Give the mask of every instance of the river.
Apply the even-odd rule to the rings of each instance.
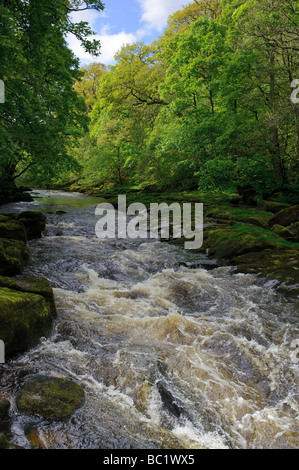
[[[95,237],[95,206],[103,200],[79,194],[56,191],[35,191],[33,203],[14,203],[2,207],[1,212],[36,210],[43,211],[47,217],[47,228],[42,238],[28,242],[31,259],[22,276],[41,277],[48,279],[54,291],[58,314],[51,336],[33,349],[2,366],[0,397],[9,398],[12,404],[10,440],[24,448],[147,449],[213,449],[298,448],[298,365],[291,358],[291,343],[299,336],[298,321],[298,304],[279,295],[270,282],[248,274],[239,274],[231,267],[219,267],[206,257],[164,242],[137,240],[101,240]],[[29,374],[44,373],[70,378],[85,387],[86,403],[67,423],[47,421],[39,417],[21,414],[14,405],[15,393]]]

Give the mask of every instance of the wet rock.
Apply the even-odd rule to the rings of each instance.
[[[9,400],[5,399],[1,399],[3,400],[0,400],[0,421],[7,419],[8,419],[8,413],[10,408],[10,404]]]
[[[53,320],[50,310],[45,300],[42,296],[30,293],[19,292],[6,288],[0,288],[0,323],[1,339],[5,344],[5,352],[8,357],[25,351],[38,344],[41,337],[47,337],[50,332],[52,326]]]
[[[29,251],[24,242],[20,240],[12,240],[0,238],[0,275],[12,275],[19,274],[27,263],[29,259]]]
[[[291,225],[291,224],[299,221],[299,204],[287,208],[280,211],[272,216],[268,222],[270,227],[272,227],[277,224],[281,226],[287,227]]]
[[[0,276],[0,287],[8,288],[13,290],[41,295],[45,299],[47,303],[53,318],[55,318],[57,314],[56,309],[53,290],[50,285],[49,281],[45,279],[13,279],[8,277]]]
[[[22,222],[15,220],[13,220],[8,217],[1,215],[0,216],[0,238],[2,238],[18,240],[25,242],[27,241],[27,236],[24,224]]]
[[[75,411],[83,406],[85,394],[83,388],[77,384],[65,378],[58,378],[49,376],[39,375],[30,379],[24,386],[17,395],[16,399],[16,403],[19,410],[26,413],[38,414],[48,419],[65,420],[72,416]]]
[[[63,210],[59,210],[55,212],[57,215],[63,215],[67,213],[67,212]]]
[[[24,225],[26,232],[28,240],[34,239],[41,238],[42,234],[45,229],[46,225],[46,216],[39,212],[30,211],[26,211],[21,213],[5,214],[5,215],[10,217],[10,218],[20,222]]]

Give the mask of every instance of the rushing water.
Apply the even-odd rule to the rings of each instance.
[[[58,314],[51,336],[34,349],[2,366],[0,397],[7,397],[12,401],[10,439],[23,447],[132,449],[145,448],[191,449],[238,448],[298,448],[298,364],[291,360],[291,342],[299,336],[297,304],[278,296],[271,284],[252,275],[238,274],[230,267],[218,267],[201,255],[158,241],[102,240],[95,238],[95,207],[101,200],[81,195],[52,191],[39,191],[35,193],[35,202],[13,204],[1,207],[2,212],[29,210],[42,210],[47,216],[47,229],[42,239],[28,242],[32,259],[24,272],[24,276],[48,278],[54,290]],[[86,404],[65,424],[19,413],[14,404],[14,396],[26,377],[36,373],[44,373],[71,378],[85,388]]]

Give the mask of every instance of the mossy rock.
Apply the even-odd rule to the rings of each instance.
[[[10,404],[9,400],[5,399],[1,399],[3,400],[0,400],[0,421],[7,419],[8,419],[8,413],[10,408]]]
[[[271,214],[267,212],[263,211],[259,211],[253,208],[249,208],[229,207],[221,206],[223,207],[211,208],[205,208],[204,213],[205,217],[210,217],[215,219],[218,221],[229,221],[233,220],[241,222],[247,224],[251,224],[259,227],[266,228],[268,224],[269,219],[271,218]]]
[[[13,279],[8,277],[0,276],[0,287],[8,288],[13,290],[41,295],[46,301],[50,309],[51,313],[54,319],[57,315],[53,290],[50,285],[49,281],[45,279]]]
[[[12,275],[19,274],[25,266],[29,260],[29,251],[24,242],[19,240],[11,240],[0,238],[0,275]]]
[[[267,230],[260,228],[237,224],[231,227],[222,228],[214,230],[210,229],[204,232],[204,241],[202,251],[208,250],[209,255],[214,255],[218,258],[223,259],[230,259],[233,257],[247,253],[263,251],[263,250],[270,249],[282,250],[288,248],[288,242],[282,239],[277,235]]]
[[[26,211],[24,212],[18,213],[4,214],[9,218],[23,224],[25,228],[28,241],[29,240],[34,239],[41,238],[42,234],[46,227],[46,216],[40,212],[30,211]]]
[[[237,266],[239,272],[259,274],[266,278],[278,280],[278,288],[285,294],[294,298],[298,297],[299,273],[299,263],[298,250],[289,248],[283,251],[267,250],[258,253],[254,252],[241,255],[232,259],[233,264]]]
[[[267,211],[272,213],[275,214],[280,211],[285,209],[290,206],[288,204],[280,203],[273,201],[261,201],[260,203],[259,201],[257,208],[262,211]]]
[[[5,353],[7,357],[23,352],[35,346],[39,343],[41,337],[47,337],[51,331],[53,320],[50,310],[45,300],[42,296],[30,293],[19,292],[6,288],[0,288],[0,324],[1,340],[3,340],[5,345]]]
[[[30,379],[19,392],[16,397],[16,403],[19,410],[26,413],[40,415],[48,419],[65,420],[71,417],[75,411],[83,406],[85,396],[83,388],[77,384],[65,378],[61,378],[39,375]]]
[[[13,220],[8,217],[2,216],[0,214],[0,238],[19,240],[26,242],[27,240],[27,236],[24,224],[21,221]]]
[[[285,239],[290,241],[294,240],[295,242],[295,234],[293,233],[287,228],[283,226],[277,224],[272,227],[272,231],[281,237]]]
[[[287,227],[291,225],[293,223],[295,223],[299,221],[299,204],[287,208],[282,210],[275,214],[271,217],[268,223],[271,228],[275,225],[279,225]]]

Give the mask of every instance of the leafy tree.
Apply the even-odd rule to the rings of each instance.
[[[86,131],[87,125],[84,100],[80,99],[74,89],[74,84],[81,74],[78,61],[68,48],[65,38],[66,33],[74,33],[87,50],[95,54],[99,54],[99,42],[86,39],[91,33],[90,27],[84,22],[72,23],[68,14],[88,8],[104,9],[101,1],[57,0],[50,0],[46,2],[42,0],[18,0],[0,1],[0,36],[1,78],[5,81],[6,98],[5,103],[0,108],[0,176],[2,189],[14,187],[15,179],[30,169],[37,177],[42,174],[49,179],[54,172],[77,165],[74,159],[70,158],[68,150],[78,132]]]

